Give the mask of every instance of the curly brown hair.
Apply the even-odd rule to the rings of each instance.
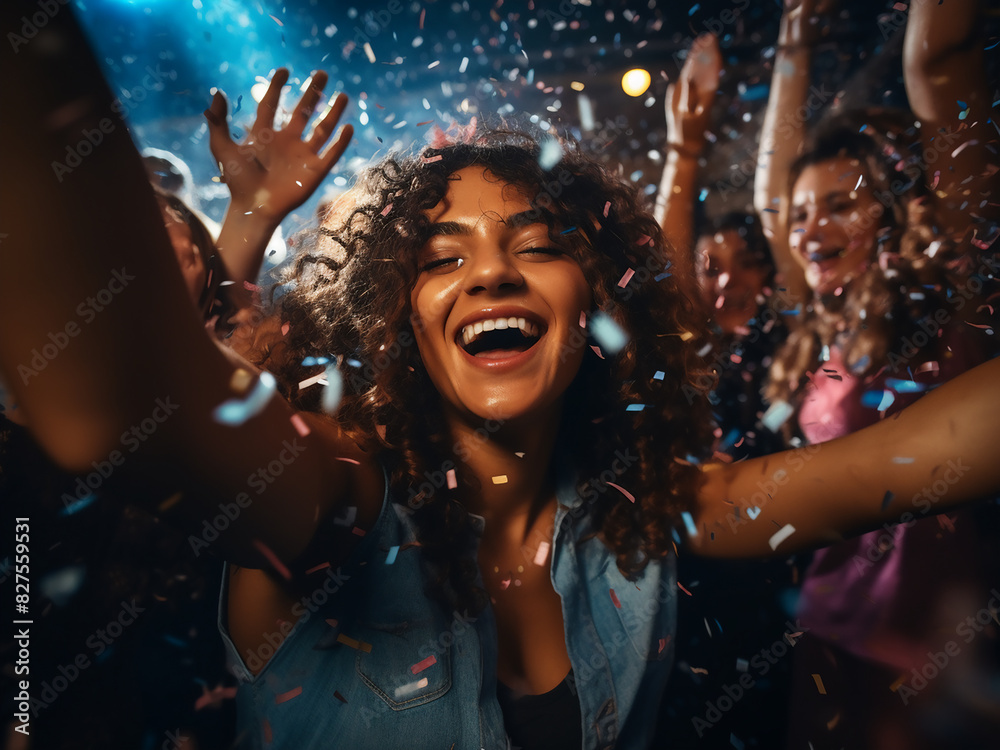
[[[815,298],[804,310],[799,324],[774,358],[765,395],[768,400],[796,402],[809,374],[820,365],[823,348],[839,345],[845,363],[857,377],[865,377],[886,366],[893,352],[923,329],[920,324],[941,310],[955,308],[947,302],[961,286],[960,272],[972,255],[970,244],[936,234],[924,173],[925,164],[915,133],[913,116],[890,110],[873,109],[840,115],[819,128],[790,170],[788,188],[790,192],[804,168],[844,156],[859,161],[876,200],[876,212],[860,220],[879,223],[878,245],[869,267],[846,286],[840,296]],[[939,358],[942,339],[934,339],[906,361],[914,365]]]
[[[296,365],[310,357],[337,358],[346,387],[335,419],[341,428],[387,467],[394,502],[408,506],[417,527],[424,558],[434,572],[435,588],[450,604],[478,610],[486,601],[476,586],[469,519],[459,500],[476,489],[461,470],[464,445],[453,444],[415,341],[410,293],[418,274],[418,253],[430,230],[426,212],[443,199],[457,170],[481,166],[490,178],[522,188],[554,235],[559,227],[570,227],[576,239],[572,250],[593,290],[594,308],[611,317],[630,334],[630,342],[615,356],[587,356],[568,393],[558,442],[581,479],[608,463],[617,450],[632,450],[640,458],[615,480],[635,494],[635,502],[602,486],[586,510],[625,574],[640,573],[649,559],[665,555],[671,547],[671,527],[693,503],[698,473],[690,464],[703,458],[712,435],[702,363],[697,353],[706,339],[689,280],[670,275],[673,251],[633,185],[622,182],[570,141],[562,144],[563,156],[551,171],[539,166],[539,142],[525,132],[483,128],[465,141],[425,150],[418,156],[391,156],[364,174],[337,210],[303,245],[305,249],[288,272],[280,310],[289,327],[290,367],[280,376],[291,385],[311,372]],[[289,397],[300,408],[318,411],[319,389],[290,387]],[[459,486],[455,491],[428,480],[450,466],[458,467]],[[631,268],[634,274],[623,286],[619,282]],[[579,347],[593,343],[581,332]]]

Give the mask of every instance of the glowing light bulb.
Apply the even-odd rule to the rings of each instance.
[[[636,68],[625,73],[622,79],[622,87],[625,93],[631,96],[636,97],[640,96],[647,90],[651,83],[651,77],[648,71],[640,68]]]

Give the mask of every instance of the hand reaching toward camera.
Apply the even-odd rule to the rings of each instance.
[[[717,38],[712,34],[703,34],[693,42],[680,73],[679,82],[668,87],[666,112],[669,144],[693,155],[700,154],[705,144],[705,132],[708,128],[711,108],[718,88],[722,65],[722,60]]]

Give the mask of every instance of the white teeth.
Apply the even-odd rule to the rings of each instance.
[[[539,327],[522,317],[513,317],[478,321],[462,328],[461,335],[463,345],[469,344],[484,332],[518,328],[525,337],[537,337],[539,333]]]

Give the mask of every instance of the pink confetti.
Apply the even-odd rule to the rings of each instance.
[[[235,698],[237,687],[222,687],[221,685],[209,691],[203,686],[203,694],[195,701],[195,710],[198,711],[210,706],[219,707],[223,700]]]
[[[283,336],[287,336],[288,333],[290,329],[290,323],[286,323],[281,326],[281,332]]]
[[[893,9],[899,11],[905,11],[907,10],[907,6],[906,4],[901,2],[898,2],[894,4]]]
[[[917,373],[926,372],[939,372],[939,364],[935,361],[929,361],[922,364],[918,367],[916,371]]]
[[[296,429],[299,435],[304,437],[310,434],[311,430],[300,414],[293,414],[290,420],[292,424]]]
[[[597,346],[591,345],[591,348],[599,358],[604,359],[605,359],[604,355],[602,354],[600,350]]]
[[[669,641],[669,635],[667,638],[663,638],[659,639],[658,650],[658,654],[662,653],[666,646]]]
[[[305,571],[307,575],[330,567],[330,562],[324,562],[309,569]]]
[[[932,186],[931,184],[932,189],[936,189],[939,183],[940,177],[940,170],[935,170],[934,175]]]
[[[360,465],[359,461],[351,458],[345,457],[335,457],[335,461],[336,460],[356,465]]]
[[[410,670],[415,675],[436,664],[436,658],[433,654],[411,666]]]
[[[604,209],[603,214],[606,219],[608,217],[610,208],[611,206],[611,202],[607,201],[604,207]]]
[[[441,160],[444,157],[440,154],[430,157],[426,157],[422,158],[422,163],[427,164],[433,163]]]
[[[365,530],[355,526],[352,530],[352,534],[356,535],[363,538],[366,534]]]
[[[586,328],[586,315],[584,311],[580,312],[579,322],[579,326],[582,328]]]
[[[677,584],[680,590],[682,591],[689,596],[693,596],[690,591],[688,591],[679,581]]]
[[[287,580],[291,580],[291,576],[290,572],[287,568],[267,545],[260,541],[255,539],[253,543],[260,553],[265,556],[274,569]]]
[[[282,21],[273,15],[270,15],[270,17],[279,27],[283,27],[283,25]]]
[[[613,589],[609,589],[611,599],[615,607],[619,609],[621,608],[621,604],[619,599],[617,595]]]
[[[303,690],[301,686],[299,686],[276,696],[275,701],[276,704],[281,704],[290,700],[300,695]]]
[[[550,547],[550,543],[546,541],[542,541],[539,545],[534,558],[533,561],[536,566],[541,566],[545,564],[548,558]]]
[[[421,12],[419,20],[419,29],[424,29],[424,23],[426,11],[425,7]]]
[[[618,283],[619,288],[625,288],[634,275],[635,271],[630,267],[623,275]]]
[[[421,127],[425,126],[434,122],[434,120],[430,120],[426,121],[423,121],[416,124],[416,127]]]
[[[624,495],[630,502],[635,503],[635,497],[629,492],[620,486],[612,482],[607,482],[607,485],[614,488]]]
[[[393,204],[389,203],[382,211],[380,215],[384,217],[388,215],[388,213],[392,210]]]
[[[260,287],[248,281],[244,280],[243,285],[246,290],[252,292],[258,292],[260,289]]]
[[[501,590],[505,590],[510,586],[511,580],[510,578],[506,578],[501,581]]]
[[[447,487],[450,489],[457,489],[457,480],[456,475],[454,469],[449,469],[446,474],[447,480]]]
[[[326,618],[325,622],[332,627],[337,627],[338,625],[338,620],[330,618]]]

